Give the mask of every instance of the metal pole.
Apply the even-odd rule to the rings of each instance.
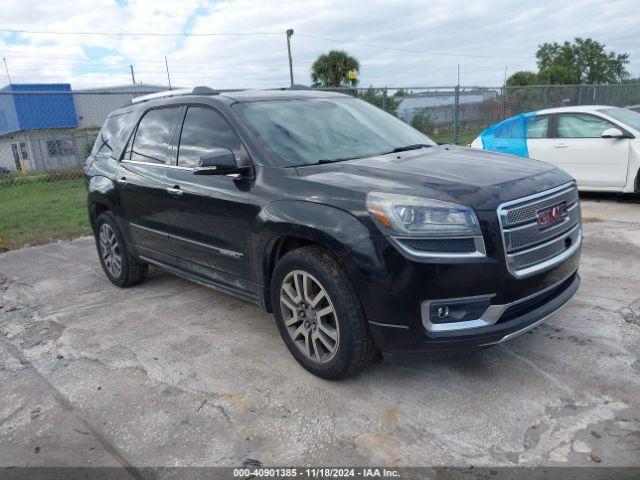
[[[292,57],[291,52],[290,39],[294,32],[294,30],[289,28],[286,32],[287,43],[288,55],[289,64],[290,78],[290,85],[293,86],[294,84],[293,72],[292,67]]]
[[[133,65],[130,65],[131,75],[132,79],[132,83],[135,85],[136,82],[135,81],[134,70]]]
[[[383,91],[383,110],[387,111],[387,105],[388,91],[386,87]]]
[[[165,61],[166,69],[168,80],[169,90],[171,90],[172,89],[171,84],[170,76],[169,72],[168,63],[167,57],[165,55]]]
[[[506,109],[505,102],[506,89],[507,71],[507,65],[505,65],[505,69],[503,82],[502,91],[501,101],[500,108],[501,106],[500,113],[500,120],[503,120],[505,117],[505,107]]]
[[[458,63],[458,77],[457,84],[455,88],[454,107],[454,114],[453,123],[454,121],[453,130],[453,144],[457,143],[458,136],[459,118],[459,105],[460,83],[460,66]]]
[[[5,66],[6,73],[8,80],[10,86],[11,84],[11,78],[9,72],[9,70],[7,64],[6,59],[7,58],[3,57],[4,66]]]

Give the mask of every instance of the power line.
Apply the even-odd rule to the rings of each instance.
[[[397,47],[393,47],[348,41],[329,38],[312,35],[302,34],[297,34],[297,36],[336,43],[353,45],[368,48],[369,48],[412,53],[433,55],[436,56],[445,56],[467,58],[501,59],[531,59],[535,57],[513,56],[494,56],[474,54],[461,54],[437,51],[417,50]]]
[[[253,32],[231,33],[189,33],[185,32],[171,33],[145,32],[138,32],[134,33],[130,32],[73,32],[51,31],[18,30],[12,29],[0,29],[1,33],[57,35],[74,35],[81,36],[85,35],[106,36],[143,36],[166,37],[197,37],[220,36],[245,36],[268,35],[280,35],[284,32]]]

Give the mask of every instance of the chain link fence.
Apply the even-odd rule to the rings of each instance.
[[[137,85],[107,89],[73,90],[67,85],[13,85],[0,90],[0,251],[53,240],[70,238],[89,233],[82,166],[108,113],[130,103],[133,97],[161,91],[165,88]],[[523,112],[568,105],[601,104],[621,106],[640,104],[640,85],[555,85],[522,87],[437,87],[332,89],[367,101],[389,112],[423,132],[439,143],[469,144],[483,129],[507,117]]]

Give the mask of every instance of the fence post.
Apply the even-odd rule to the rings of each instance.
[[[580,105],[582,104],[582,85],[581,83],[578,87],[577,104]]]
[[[507,89],[505,85],[504,84],[501,88],[500,109],[500,120],[502,120],[505,118],[506,110],[506,97],[505,99]]]
[[[548,85],[545,85],[543,88],[543,103],[545,108],[548,108],[549,102],[549,89]]]
[[[454,104],[453,127],[453,144],[456,144],[458,139],[459,117],[459,99],[460,89],[459,85],[456,85],[455,90]]]

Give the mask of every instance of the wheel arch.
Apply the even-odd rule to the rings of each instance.
[[[90,179],[88,187],[88,205],[89,219],[92,229],[94,228],[96,220],[101,213],[114,210],[114,187],[113,183],[109,178],[102,176],[95,176]]]
[[[356,217],[347,212],[331,206],[302,201],[279,201],[271,204],[260,225],[254,250],[256,254],[257,277],[262,285],[262,304],[268,312],[272,312],[271,297],[271,283],[273,272],[278,261],[289,251],[309,245],[317,245],[329,251],[338,259],[344,259],[349,251],[370,237],[369,231]]]

